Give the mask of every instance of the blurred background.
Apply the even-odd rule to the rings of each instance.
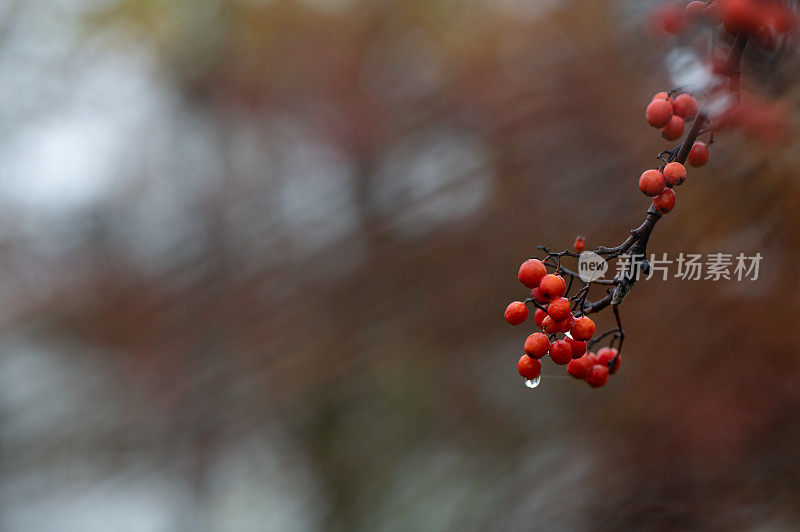
[[[565,249],[580,232],[590,247],[621,242],[648,205],[633,183],[667,144],[643,120],[643,108],[655,92],[675,86],[670,68],[692,54],[650,34],[646,20],[655,2],[600,0],[3,0],[0,11],[0,531],[365,531],[682,529],[797,530],[800,523],[800,363],[795,323],[799,309],[800,139],[793,131],[777,146],[732,133],[718,137],[708,166],[691,172],[673,213],[664,217],[650,241],[651,253],[761,253],[764,257],[757,282],[661,281],[640,282],[621,310],[627,333],[625,363],[605,388],[593,390],[547,361],[539,388],[525,389],[515,368],[529,326],[510,328],[501,317],[508,302],[528,295],[515,277],[520,262],[542,244]],[[796,123],[798,64],[793,54],[764,57],[753,51],[746,55],[744,87],[781,102]]]

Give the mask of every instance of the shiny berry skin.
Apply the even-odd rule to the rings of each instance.
[[[686,180],[687,172],[685,166],[678,162],[671,162],[666,164],[662,172],[667,183],[673,186],[681,185]]]
[[[538,302],[543,305],[549,303],[550,299],[541,294],[537,286],[537,288],[532,288],[531,293],[532,297]]]
[[[591,319],[585,316],[576,319],[575,323],[571,329],[571,335],[573,339],[580,341],[590,340],[594,334],[595,330],[595,324]]]
[[[526,306],[523,302],[515,301],[508,305],[505,311],[504,317],[509,324],[516,325],[523,323],[528,318],[528,310]]]
[[[677,116],[673,116],[665,127],[661,128],[662,135],[666,140],[673,141],[679,139],[683,135],[684,129],[684,121],[681,117]]]
[[[554,320],[549,315],[544,318],[541,326],[543,331],[548,334],[553,334],[561,332],[564,332],[565,328],[568,324],[567,320],[562,321],[558,321]]]
[[[571,348],[573,358],[580,357],[586,353],[586,342],[582,341],[575,340],[567,335],[564,339]]]
[[[541,375],[541,362],[538,360],[525,355],[523,355],[518,362],[518,372],[524,379],[531,380]]]
[[[597,361],[596,363],[608,366],[608,363],[616,356],[618,352],[615,348],[608,347],[604,347],[597,351],[596,357]]]
[[[586,355],[579,358],[571,360],[568,364],[567,369],[568,374],[579,379],[585,379],[590,375],[594,362],[592,358]]]
[[[698,141],[694,143],[688,154],[687,161],[691,166],[698,167],[702,167],[709,161],[710,153],[706,144]]]
[[[677,97],[673,103],[674,114],[684,119],[689,119],[697,115],[699,107],[695,98],[688,94],[682,94]]]
[[[542,323],[544,319],[548,316],[547,312],[543,309],[537,308],[534,313],[534,320],[535,322],[538,327],[542,328]]]
[[[654,197],[661,193],[665,186],[665,179],[663,174],[659,170],[651,169],[652,170],[647,170],[641,174],[639,181],[639,188],[641,192],[647,196]]]
[[[691,22],[697,22],[703,19],[705,13],[706,7],[706,2],[696,0],[689,3],[686,7],[684,11],[687,20]]]
[[[575,241],[574,244],[574,248],[577,253],[581,253],[584,251],[585,247],[585,243],[586,239],[582,236],[578,236]]]
[[[648,123],[653,127],[662,128],[668,125],[673,116],[673,111],[672,104],[666,100],[659,98],[651,101],[647,107],[645,117]]]
[[[519,267],[518,280],[530,288],[536,288],[547,273],[543,263],[537,259],[528,259]]]
[[[545,297],[547,297],[551,300],[564,295],[566,291],[566,283],[560,275],[554,274],[548,274],[542,279],[539,285],[539,292]]]
[[[549,351],[550,357],[556,364],[565,365],[569,363],[572,358],[572,348],[563,340],[558,340],[550,344]]]
[[[602,387],[608,380],[609,374],[609,370],[605,365],[595,364],[592,368],[590,373],[586,379],[587,383],[594,388]]]
[[[659,195],[653,198],[653,205],[660,213],[665,214],[669,212],[674,208],[676,201],[676,195],[673,189],[669,188],[665,188]]]
[[[557,297],[551,301],[548,307],[548,313],[555,321],[562,321],[567,319],[570,313],[570,301],[563,297]]]
[[[547,336],[542,333],[538,332],[530,335],[526,340],[524,346],[524,350],[527,355],[536,358],[541,358],[547,354],[550,346],[550,342]]]

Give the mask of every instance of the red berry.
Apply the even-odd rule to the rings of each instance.
[[[534,320],[537,326],[541,328],[542,328],[542,323],[544,319],[548,316],[547,312],[543,309],[537,308],[535,311],[534,316]]]
[[[518,373],[525,379],[531,380],[541,375],[541,362],[538,360],[525,355],[523,355],[518,362]]]
[[[597,352],[596,357],[597,361],[596,363],[608,366],[608,363],[616,356],[618,352],[615,348],[607,347],[603,347]]]
[[[605,366],[599,364],[595,364],[592,368],[590,373],[586,379],[590,386],[594,388],[601,387],[606,384],[609,376],[609,369]]]
[[[506,321],[512,325],[517,325],[525,321],[528,316],[528,310],[526,306],[523,302],[517,301],[510,303],[506,309],[504,314]]]
[[[671,104],[672,100],[672,99],[667,92],[659,92],[653,96],[652,100],[661,99],[669,101]]]
[[[673,111],[672,104],[666,100],[658,98],[651,101],[647,107],[645,117],[652,127],[661,128],[668,125],[673,115]]]
[[[591,372],[594,362],[592,358],[587,355],[585,355],[579,358],[571,360],[568,364],[567,368],[567,372],[572,376],[579,379],[584,379],[588,377]]]
[[[537,259],[528,259],[519,267],[518,280],[530,288],[536,288],[547,273],[544,264]]]
[[[537,358],[541,358],[547,354],[550,346],[549,338],[543,333],[538,332],[530,335],[526,340],[524,346],[524,350],[527,355]]]
[[[698,167],[702,167],[709,161],[710,153],[706,144],[698,141],[694,143],[688,154],[687,161],[691,166]]]
[[[706,3],[702,1],[696,0],[689,3],[686,7],[684,12],[687,20],[694,23],[699,21],[703,19],[706,8]]]
[[[542,278],[539,287],[539,292],[545,297],[547,297],[551,300],[564,295],[566,291],[566,283],[560,275],[554,274],[548,274]]]
[[[695,98],[688,94],[682,94],[677,97],[673,103],[674,114],[685,119],[689,119],[695,116],[699,110],[698,104]]]
[[[673,189],[669,188],[665,188],[660,194],[653,199],[653,205],[660,213],[665,214],[669,212],[674,208],[676,201],[676,195]]]
[[[662,173],[667,183],[674,186],[677,186],[681,184],[685,181],[687,174],[686,168],[680,162],[669,162],[664,168]]]
[[[662,135],[666,140],[673,141],[679,139],[683,135],[684,129],[684,122],[682,118],[678,116],[672,116],[672,117],[667,125],[661,129]]]
[[[564,331],[565,327],[568,323],[567,320],[561,321],[557,321],[548,315],[543,319],[542,326],[542,330],[548,334],[553,334]]]
[[[574,248],[577,253],[581,253],[584,251],[585,247],[585,242],[586,240],[584,236],[578,236],[575,241],[574,244]]]
[[[761,14],[759,8],[753,0],[725,0],[720,2],[721,13],[724,25],[726,30],[733,35],[740,33],[752,33],[757,29],[761,22]]]
[[[548,308],[548,313],[554,320],[559,321],[566,320],[570,312],[570,301],[563,297],[558,297],[552,300]]]
[[[609,373],[612,375],[616,373],[620,367],[622,358],[620,353],[620,355],[618,355],[614,361],[609,364]]]
[[[571,329],[571,335],[573,339],[582,341],[591,339],[595,331],[595,324],[591,319],[585,316],[576,319],[575,323]]]
[[[558,340],[550,344],[549,351],[551,359],[557,364],[562,365],[568,364],[571,359],[572,361],[572,350],[565,340]]]
[[[654,9],[650,17],[650,27],[653,32],[660,35],[667,34],[677,35],[681,33],[686,29],[687,25],[683,10],[676,4],[662,4]]]
[[[532,289],[531,292],[532,297],[538,302],[542,304],[546,304],[549,303],[549,298],[547,298],[543,295],[542,295],[537,287]]]
[[[586,342],[582,341],[575,340],[567,335],[564,339],[570,346],[572,350],[572,354],[573,358],[580,357],[586,353]]]
[[[647,196],[657,196],[665,188],[665,180],[664,175],[660,171],[653,169],[642,172],[639,181],[639,188],[641,192]]]

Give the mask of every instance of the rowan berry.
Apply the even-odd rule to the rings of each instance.
[[[539,291],[543,296],[548,298],[551,300],[564,295],[566,291],[566,283],[560,275],[554,274],[548,274],[542,278],[539,287]]]
[[[587,383],[594,388],[602,387],[607,382],[609,375],[609,370],[606,366],[599,364],[593,365],[590,373],[586,379]]]
[[[509,324],[513,325],[517,325],[525,321],[528,316],[528,310],[526,306],[523,302],[516,301],[509,304],[505,311],[504,317]]]
[[[565,340],[558,340],[549,345],[549,353],[551,358],[556,364],[563,365],[567,365],[571,359],[572,361],[572,350]]]
[[[676,115],[671,118],[669,122],[665,127],[661,128],[662,135],[666,140],[673,141],[679,139],[683,135],[684,129],[684,120],[679,116]]]
[[[553,334],[561,332],[564,332],[565,328],[568,324],[568,320],[561,321],[557,321],[548,315],[543,319],[542,324],[542,329],[545,333],[549,334]]]
[[[693,22],[697,22],[703,19],[706,8],[706,3],[702,1],[696,0],[689,3],[686,7],[684,12],[686,17],[688,21]]]
[[[761,15],[756,3],[751,0],[727,0],[720,3],[721,13],[725,28],[731,35],[735,35],[739,33],[752,33],[757,29],[761,21]]]
[[[673,103],[673,110],[674,114],[685,119],[689,119],[697,115],[699,107],[695,98],[688,94],[682,94],[677,97]]]
[[[610,347],[604,347],[597,351],[596,357],[597,361],[596,363],[608,366],[609,361],[613,359],[617,355],[618,351],[614,348]]]
[[[538,287],[531,290],[531,294],[534,299],[541,304],[545,304],[549,303],[550,300],[542,294],[541,293],[538,288]]]
[[[526,340],[524,344],[524,351],[526,354],[535,358],[540,358],[546,355],[548,352],[550,345],[548,337],[542,333],[538,332],[530,335]]]
[[[537,326],[541,328],[542,328],[542,323],[543,321],[548,315],[547,311],[543,310],[544,309],[537,308],[534,313],[534,320]]]
[[[568,374],[579,379],[585,379],[591,372],[594,363],[591,357],[585,355],[579,358],[571,360],[568,364],[567,369]]]
[[[702,167],[709,161],[710,155],[709,149],[705,143],[697,141],[692,146],[687,157],[687,161],[691,166],[698,167]]]
[[[565,321],[570,313],[570,301],[563,297],[557,297],[551,301],[548,307],[548,313],[555,321]]]
[[[538,360],[525,355],[523,355],[518,362],[518,372],[524,379],[531,380],[540,376],[541,372],[541,362]]]
[[[530,288],[536,288],[540,282],[547,274],[544,264],[539,259],[528,259],[519,267],[518,280]]]
[[[671,103],[672,103],[673,99],[667,92],[659,92],[653,96],[652,100],[661,99],[663,99]]]
[[[678,162],[671,162],[666,164],[662,172],[667,183],[673,186],[681,185],[685,180],[687,176],[687,172],[685,166]]]
[[[642,173],[639,180],[639,188],[641,192],[647,196],[657,196],[665,188],[665,179],[663,174],[659,170],[651,169]]]
[[[673,189],[669,188],[664,188],[664,190],[657,196],[653,198],[653,205],[660,213],[665,214],[669,212],[674,208],[676,201],[676,195]]]
[[[580,357],[586,353],[586,342],[580,341],[574,339],[567,335],[564,339],[570,346],[572,350],[572,354],[573,358]]]
[[[573,339],[583,341],[591,339],[595,331],[595,325],[593,321],[585,315],[577,319],[571,329],[571,335]]]
[[[620,366],[622,358],[621,354],[620,354],[615,357],[617,358],[612,361],[610,361],[609,366],[609,373],[613,375],[614,374],[616,373]]]
[[[585,247],[585,242],[586,240],[584,236],[578,236],[575,241],[574,244],[574,248],[577,253],[581,253],[584,251]]]
[[[673,111],[672,104],[665,99],[657,98],[659,99],[653,99],[648,105],[646,109],[645,117],[647,121],[652,127],[661,128],[668,125],[673,115]]]

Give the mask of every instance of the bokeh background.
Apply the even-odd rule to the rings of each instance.
[[[501,317],[507,302],[527,295],[516,279],[517,266],[541,244],[565,248],[581,232],[590,246],[620,243],[648,206],[634,182],[666,144],[642,119],[644,106],[656,91],[670,88],[688,52],[650,34],[645,20],[654,2],[598,0],[3,0],[0,11],[0,531],[356,531],[708,529],[796,531],[800,522],[800,364],[796,322],[799,309],[800,138],[793,132],[777,146],[731,133],[717,138],[709,166],[691,172],[674,211],[660,223],[649,245],[654,253],[762,253],[761,274],[756,282],[640,282],[621,310],[626,328],[625,364],[605,388],[594,391],[548,362],[538,389],[524,388],[515,368],[527,327],[510,328]],[[744,88],[779,100],[796,123],[798,66],[795,55],[768,56],[747,52]]]

